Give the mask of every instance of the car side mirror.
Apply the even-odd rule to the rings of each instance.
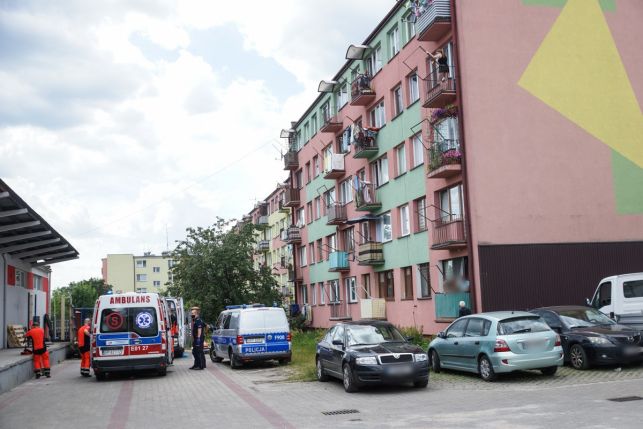
[[[562,334],[562,326],[551,326],[551,329],[555,332],[560,334],[561,332]]]
[[[590,307],[592,307],[592,304],[589,298],[586,298],[585,301],[586,301],[586,305]]]
[[[447,338],[447,336],[446,332],[442,331],[440,332],[439,332],[437,336],[440,338],[445,339]]]
[[[338,346],[342,346],[342,348],[344,344],[342,340],[338,340],[336,339],[332,341],[332,344]]]

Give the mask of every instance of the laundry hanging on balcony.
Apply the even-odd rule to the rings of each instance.
[[[352,131],[353,141],[359,146],[368,146],[373,145],[378,134],[380,128],[374,127],[366,127],[361,125],[361,123],[356,123],[352,125]]]
[[[369,181],[361,180],[356,176],[354,178],[354,188],[356,192],[357,202],[363,204],[370,204],[374,202],[374,199],[372,185]]]
[[[432,2],[432,0],[409,0],[406,5],[406,8],[412,10],[412,15],[408,18],[416,18],[410,21],[413,22],[427,10],[429,6]]]
[[[347,127],[342,134],[341,143],[341,153],[345,153],[349,152],[351,141],[352,131],[352,127]]]

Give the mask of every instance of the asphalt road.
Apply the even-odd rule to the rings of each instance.
[[[389,428],[543,428],[568,427],[591,428],[642,428],[643,401],[613,402],[607,399],[643,395],[643,367],[579,372],[566,368],[554,377],[545,377],[537,373],[526,373],[505,377],[494,383],[481,382],[476,376],[453,373],[431,374],[430,388],[396,387],[375,388],[351,394],[345,393],[340,382],[286,382],[288,368],[265,364],[232,371],[227,363],[215,364],[209,362],[205,371],[190,371],[191,358],[183,358],[163,377],[152,375],[120,376],[101,382],[79,376],[79,361],[71,360],[54,367],[52,379],[32,380],[0,396],[0,429],[59,428],[99,428],[120,429],[199,427],[270,428]],[[347,413],[326,414],[340,411],[352,411]]]

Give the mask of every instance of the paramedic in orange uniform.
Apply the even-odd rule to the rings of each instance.
[[[88,318],[86,318],[83,324],[78,331],[77,336],[78,342],[78,346],[81,357],[81,363],[80,372],[82,376],[89,377],[90,375],[90,345],[91,341],[90,336],[90,326],[91,320]]]
[[[39,325],[39,321],[34,317],[32,328],[26,333],[26,337],[31,339],[32,343],[32,355],[35,375],[38,380],[43,375],[50,379],[50,369],[49,356],[44,339],[45,334],[43,329]]]

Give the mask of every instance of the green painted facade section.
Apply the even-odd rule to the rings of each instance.
[[[378,155],[371,159],[375,159],[411,137],[421,131],[420,101],[416,101],[413,105],[410,106],[399,115],[389,122],[379,131],[377,138],[377,143],[379,148]],[[410,155],[407,152],[407,157]]]
[[[330,189],[334,189],[336,181],[332,180],[324,179],[322,174],[318,176],[305,186],[306,198],[306,203],[313,201],[318,196],[323,197],[323,193]],[[319,218],[311,223],[306,225],[305,228],[308,228],[308,242],[307,244],[332,234],[336,232],[336,227],[332,225],[326,225],[327,219],[326,215]]]
[[[323,262],[319,262],[309,266],[311,282],[315,283],[320,282],[325,282],[331,280],[338,280],[340,277],[340,273],[336,272],[329,272],[328,270],[330,265],[328,260],[324,260]]]
[[[384,243],[383,248],[385,263],[375,267],[375,271],[383,271],[401,267],[424,263],[429,261],[428,233],[425,231],[420,233],[412,234],[406,237],[396,238],[387,243]]]
[[[561,8],[566,4],[567,0],[522,0],[522,4],[529,6],[542,6],[557,7]],[[601,7],[603,11],[610,12],[614,12],[616,9],[616,0],[598,0]]]
[[[612,160],[613,184],[616,202],[616,209],[619,214],[639,214],[643,213],[643,169],[639,167],[616,151],[612,151]]]
[[[376,213],[384,213],[397,207],[404,204],[409,203],[413,200],[426,195],[425,178],[425,173],[424,164],[410,171],[403,175],[396,178],[391,178],[388,183],[383,185],[376,190],[377,197],[382,204],[382,208]]]

